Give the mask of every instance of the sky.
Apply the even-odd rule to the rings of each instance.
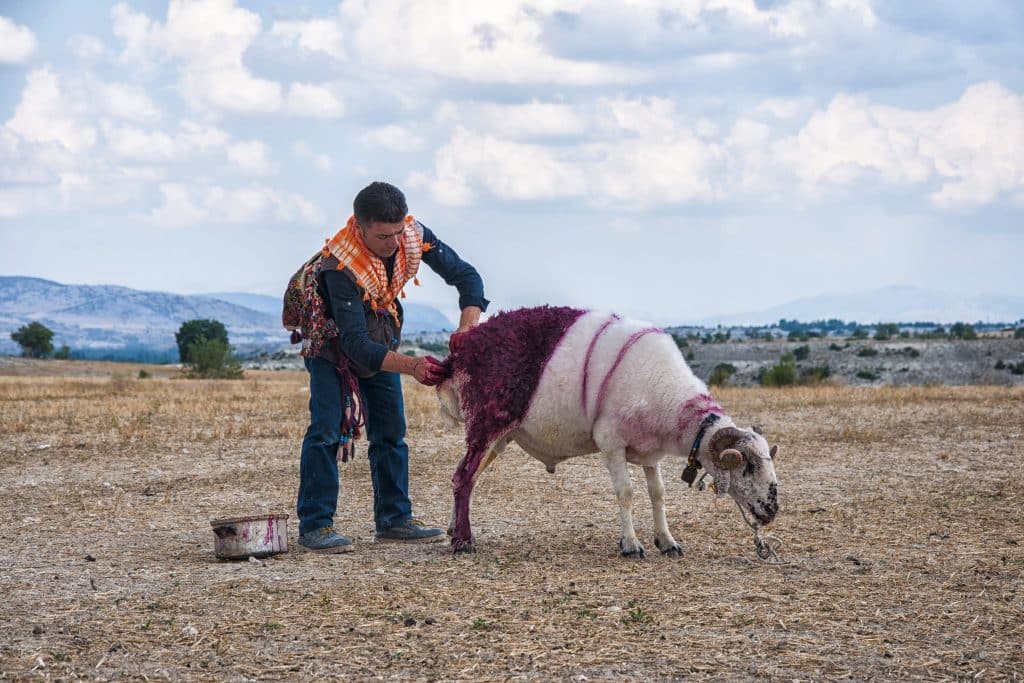
[[[524,1],[346,0],[342,3],[226,0],[0,1],[0,274],[184,293],[235,291],[280,295],[290,274],[349,218],[353,195],[374,179],[402,187],[414,215],[481,272],[493,311],[527,305],[556,304],[602,309],[668,325],[763,308],[810,296],[909,284],[954,293],[1024,296],[1024,8],[1018,0],[734,0]],[[456,293],[430,272],[407,295],[457,318]]]

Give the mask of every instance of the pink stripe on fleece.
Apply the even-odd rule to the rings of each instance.
[[[678,432],[684,432],[696,422],[703,420],[708,414],[715,413],[723,416],[724,412],[720,405],[708,394],[702,393],[682,404],[680,408],[677,423]]]
[[[583,416],[587,416],[587,389],[589,374],[589,367],[594,350],[599,339],[609,326],[620,319],[617,314],[612,314],[610,318],[603,323],[596,332],[589,345],[586,353],[583,371],[583,377],[581,395],[581,407]]]
[[[663,333],[663,329],[656,327],[650,327],[637,332],[630,336],[619,352],[614,364],[605,377],[600,387],[594,414],[595,418],[600,415],[603,404],[611,378],[622,361],[625,355],[632,346],[638,341],[645,336],[652,333]]]

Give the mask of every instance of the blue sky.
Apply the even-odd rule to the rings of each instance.
[[[546,303],[609,309],[667,324],[769,307],[796,298],[906,284],[965,294],[1024,294],[1024,6],[1015,1],[707,0],[433,2],[429,0],[317,2],[16,2],[1,0],[0,13],[0,273],[186,293],[232,290],[278,295],[290,273],[348,218],[354,193],[371,180],[389,180],[405,190],[413,213],[480,270],[495,309]],[[430,274],[408,296],[454,315],[456,295]]]

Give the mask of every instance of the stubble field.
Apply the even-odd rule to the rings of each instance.
[[[374,545],[371,486],[363,442],[356,461],[343,466],[337,528],[357,537],[357,551],[336,557],[304,553],[295,542],[299,444],[306,425],[306,378],[299,372],[249,372],[242,382],[172,379],[173,370],[148,368],[151,378],[138,379],[138,367],[106,363],[0,363],[0,679],[261,680],[265,679],[540,680],[756,679],[1013,680],[1024,678],[1024,513],[1024,387],[718,389],[714,395],[740,425],[760,424],[781,451],[777,462],[782,510],[771,531],[784,540],[782,566],[760,564],[734,504],[684,488],[681,460],[665,462],[669,524],[687,554],[681,559],[664,558],[652,547],[650,510],[641,476],[635,476],[637,532],[650,554],[638,562],[617,556],[617,508],[605,470],[596,457],[571,460],[554,474],[513,446],[483,474],[473,501],[477,554],[452,557],[446,545]],[[461,435],[443,424],[431,390],[407,383],[412,494],[419,518],[444,526],[451,504],[450,475],[461,454]],[[261,561],[221,562],[214,558],[211,518],[287,511],[291,552]]]

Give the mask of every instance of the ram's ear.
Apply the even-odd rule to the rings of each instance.
[[[776,456],[779,448],[777,444],[772,446],[771,447],[769,453],[771,458],[774,459]]]

